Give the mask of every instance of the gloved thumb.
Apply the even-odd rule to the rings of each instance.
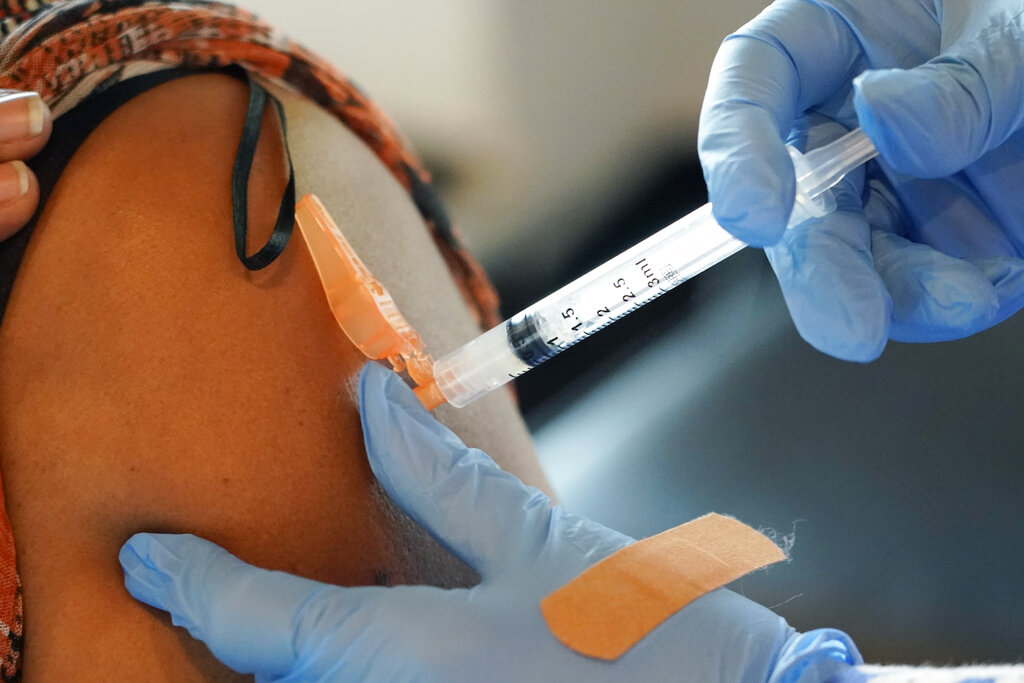
[[[326,621],[325,614],[344,619],[358,611],[368,589],[344,589],[288,574],[256,568],[242,561],[216,545],[190,534],[140,534],[131,537],[120,550],[119,559],[124,570],[126,587],[133,597],[152,606],[170,612],[173,624],[186,628],[192,636],[204,642],[215,656],[237,672],[257,674],[261,678],[285,676],[300,660],[306,641],[315,638],[316,629],[302,627],[305,622]]]
[[[1024,48],[1022,15],[1007,18],[1002,25],[989,25],[983,32],[958,41],[942,55],[916,68],[874,70],[863,73],[854,80],[854,104],[862,127],[876,145],[882,158],[896,171],[921,178],[938,178],[956,173],[1003,143],[1024,125]]]
[[[482,451],[470,448],[429,413],[397,375],[375,363],[367,363],[360,376],[359,399],[365,445],[372,470],[387,493],[408,514],[451,551],[470,565],[486,579],[499,573],[515,571],[534,557],[523,548],[541,549],[551,528],[551,501],[542,491],[525,485],[514,476],[502,470]]]

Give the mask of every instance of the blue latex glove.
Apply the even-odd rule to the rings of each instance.
[[[855,647],[842,632],[827,630],[798,635],[772,612],[726,589],[714,591],[675,614],[614,663],[594,660],[563,647],[549,632],[538,607],[540,599],[633,539],[555,506],[544,494],[499,469],[482,451],[468,448],[429,414],[396,375],[371,363],[361,375],[360,400],[366,446],[373,471],[389,495],[451,550],[477,570],[483,581],[475,588],[450,590],[421,586],[343,588],[249,566],[215,545],[190,535],[136,534],[123,546],[120,557],[129,591],[140,600],[171,613],[172,621],[206,643],[216,656],[237,672],[254,673],[259,681],[659,681],[790,683],[820,681],[861,661]]]
[[[869,361],[879,356],[888,338],[901,341],[936,341],[964,337],[1002,321],[1024,305],[1024,29],[1021,0],[779,0],[724,42],[714,64],[701,118],[699,148],[716,220],[740,239],[766,249],[798,331],[814,347],[845,360]],[[859,123],[877,146],[881,160],[841,185],[838,213],[784,232],[794,197],[794,171],[782,144],[785,137],[806,150],[831,140]]]

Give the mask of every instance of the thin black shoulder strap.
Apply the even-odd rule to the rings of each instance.
[[[282,104],[253,79],[249,72],[243,72],[249,84],[250,93],[246,117],[234,165],[232,183],[233,223],[236,254],[244,266],[250,270],[260,270],[274,261],[286,246],[293,231],[295,203],[295,187],[294,172],[286,141],[285,147],[288,164],[288,181],[281,200],[275,226],[266,244],[252,255],[246,255],[248,218],[248,182],[260,133],[263,114],[268,97],[274,105],[280,119],[282,136],[286,136],[286,122]]]
[[[67,163],[91,132],[118,107],[144,92],[168,81],[203,72],[189,69],[167,69],[129,79],[90,97],[55,121],[50,140],[38,155],[27,162],[39,180],[40,198],[37,210],[30,222],[8,240],[0,241],[0,322],[3,317],[17,271],[39,216]],[[240,261],[251,270],[266,267],[281,253],[289,240],[293,228],[295,197],[294,171],[288,155],[289,177],[279,210],[275,227],[266,245],[250,256],[246,256],[248,179],[259,136],[262,114],[268,97],[274,103],[281,121],[282,135],[285,130],[285,118],[282,105],[240,67],[232,67],[218,71],[249,82],[250,90],[248,110],[235,162],[232,180],[233,226],[236,249]]]

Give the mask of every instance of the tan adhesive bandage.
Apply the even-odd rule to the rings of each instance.
[[[782,550],[768,538],[739,521],[712,513],[621,549],[588,569],[541,601],[540,607],[550,630],[564,645],[582,654],[599,659],[614,661],[670,616],[697,598],[753,571],[787,558]]]

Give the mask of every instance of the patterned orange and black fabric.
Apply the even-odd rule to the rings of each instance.
[[[497,297],[476,261],[460,247],[440,203],[429,184],[429,174],[386,116],[343,75],[311,52],[250,13],[226,3],[197,0],[0,0],[0,88],[38,91],[57,118],[91,95],[137,75],[168,68],[206,69],[238,65],[257,77],[284,84],[300,92],[333,114],[365,142],[413,198],[467,302],[484,328],[498,324]],[[19,678],[23,628],[20,586],[15,563],[15,546],[10,524],[0,498],[0,681],[10,681]]]

